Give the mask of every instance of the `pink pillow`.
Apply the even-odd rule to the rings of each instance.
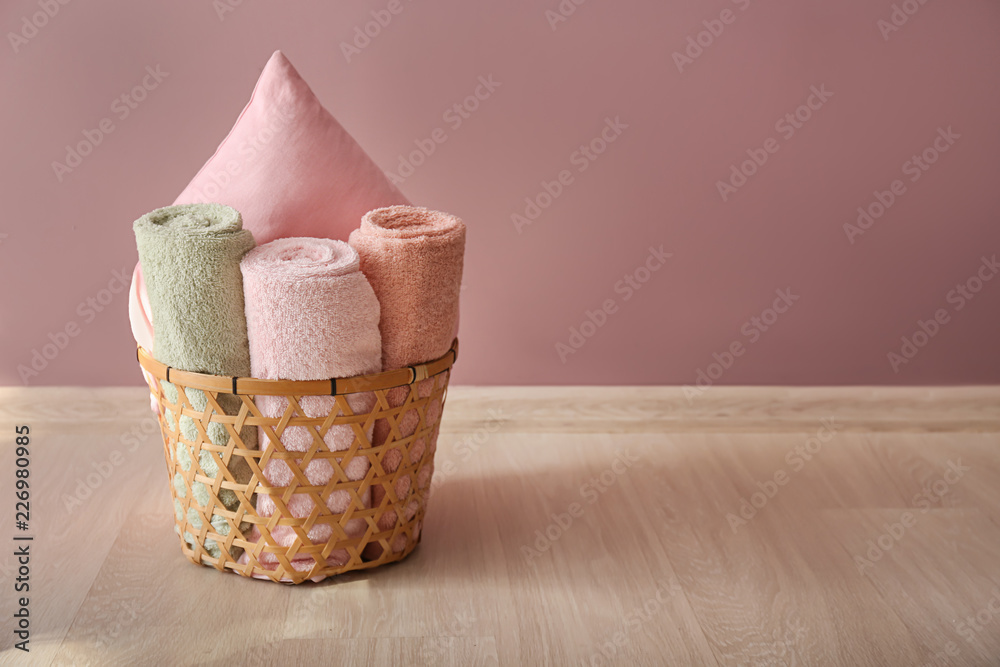
[[[318,99],[281,51],[276,51],[266,64],[249,101],[226,138],[173,204],[217,202],[231,206],[241,212],[245,228],[251,231],[258,245],[283,237],[319,237],[346,241],[351,231],[359,227],[362,215],[376,208],[409,202]],[[145,347],[153,344],[153,328],[140,266],[136,264],[129,306],[133,335]]]

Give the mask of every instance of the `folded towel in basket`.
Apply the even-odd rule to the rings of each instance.
[[[385,371],[435,360],[450,350],[457,329],[466,229],[464,223],[453,215],[423,208],[401,205],[372,210],[363,217],[360,228],[351,233],[350,243],[359,253],[362,271],[370,282],[381,305],[382,363]],[[436,431],[430,434],[430,444],[420,437],[409,446],[410,464],[416,464],[428,450],[432,452],[436,444]],[[399,419],[398,428],[402,438],[412,437],[420,424],[417,410],[408,410]],[[403,452],[398,447],[386,451],[382,464],[387,473],[395,471],[403,460]],[[429,479],[412,480],[401,476],[395,483],[396,495],[402,499],[414,484],[424,489]],[[375,424],[374,445],[384,444],[391,434],[391,425],[384,419]],[[407,400],[408,388],[401,388],[388,391],[387,398],[391,406],[400,406]],[[378,528],[390,530],[397,522],[396,512],[383,513]],[[427,407],[425,423],[435,422],[442,409],[438,400]],[[434,379],[426,379],[418,385],[418,398],[427,398],[432,392]],[[377,508],[387,493],[380,484],[372,488],[372,504]],[[391,545],[393,551],[402,551],[406,545],[405,535],[399,535]],[[366,551],[366,557],[377,558],[381,553],[381,545],[371,544]],[[406,508],[406,520],[411,519],[418,503],[411,501]]]
[[[314,238],[282,238],[260,246],[246,254],[242,262],[252,377],[265,379],[312,380],[349,377],[381,371],[380,305],[369,282],[360,271],[358,253],[345,242]],[[332,513],[342,514],[351,510],[351,497],[347,490],[334,490],[329,493],[293,493],[286,506],[293,517],[309,517],[320,499]],[[280,434],[280,442],[287,451],[305,452],[312,448],[319,437],[318,427],[290,426]],[[328,459],[316,458],[303,471],[309,485],[319,487],[340,479]],[[302,484],[282,459],[270,459],[263,471],[269,484],[280,487]],[[337,407],[333,396],[308,396],[300,398],[301,416],[324,418]],[[334,425],[322,438],[330,452],[349,450],[356,437],[351,425]],[[256,403],[265,417],[281,417],[291,404],[285,397],[257,395]],[[363,480],[371,464],[363,454],[341,462],[348,480]],[[373,393],[346,395],[352,414],[370,413],[376,401]],[[317,523],[307,533],[313,544],[327,543],[335,534],[331,523]],[[272,494],[257,494],[257,509],[260,516],[272,516],[277,509],[274,498],[282,496],[283,490]],[[289,546],[297,537],[290,526],[276,526],[270,536],[282,546]],[[349,519],[343,526],[348,537],[364,535],[367,525],[363,518]],[[348,563],[349,553],[341,548],[328,555],[327,563],[336,567]],[[294,558],[293,567],[306,570],[315,560],[308,554]],[[279,564],[275,555],[264,552],[259,557],[266,568]],[[361,494],[362,507],[353,507],[354,511],[370,507],[369,492]],[[273,446],[263,427],[259,439],[264,448]],[[260,540],[260,531],[255,527],[250,540]],[[370,442],[371,427],[366,434]]]
[[[163,364],[182,370],[228,376],[249,376],[250,362],[239,260],[256,244],[250,232],[242,229],[241,215],[235,209],[217,204],[193,204],[160,208],[137,219],[133,226],[141,263],[145,267],[144,276],[156,342],[155,358]],[[187,518],[193,529],[201,530],[204,515],[221,536],[229,533],[227,520],[209,509],[209,492],[204,483],[191,480],[189,485],[179,472],[173,482],[178,497],[186,498],[189,491],[194,502],[187,507]],[[171,429],[179,428],[183,438],[172,454],[185,473],[191,471],[199,430],[192,417],[176,415],[168,408],[163,415]],[[168,402],[201,411],[209,404],[203,391],[187,388],[184,399],[171,382],[161,383]],[[196,460],[202,474],[215,479],[223,462],[219,453],[201,449]],[[204,432],[211,445],[226,446],[230,436],[224,425],[212,422]],[[244,458],[235,455],[227,464],[238,483],[247,483],[252,476]],[[243,401],[231,394],[218,394],[218,404],[228,416],[238,414]],[[222,489],[218,497],[227,510],[235,510],[240,503],[232,490]],[[240,437],[250,448],[256,448],[256,428],[243,427]],[[213,557],[220,557],[218,542],[206,538],[204,547]],[[184,515],[184,507],[179,499],[174,500],[179,521]],[[197,538],[186,532],[184,539],[193,546]]]

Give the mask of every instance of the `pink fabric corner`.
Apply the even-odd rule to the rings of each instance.
[[[226,138],[173,204],[217,202],[231,206],[241,212],[245,228],[250,230],[259,246],[280,237],[301,236],[345,240],[360,224],[362,216],[372,209],[409,202],[358,144],[320,102],[283,53],[276,51],[267,63],[248,102]],[[137,264],[130,293],[130,319],[136,341],[153,351],[153,327],[140,269]]]
[[[366,212],[377,207],[409,202],[320,102],[283,53],[276,51],[265,66],[251,97],[235,125],[213,155],[173,203],[221,202],[237,209],[259,246],[281,237],[298,236],[346,240]]]
[[[153,333],[151,311],[140,266],[137,264],[134,271],[129,296],[129,315],[132,332],[137,344],[149,352],[153,353]]]
[[[145,349],[149,353],[153,354],[153,331],[151,315],[151,310],[145,288],[141,267],[137,264],[134,271],[129,293],[129,316],[132,332],[137,344]],[[151,391],[150,398],[150,406],[152,411],[159,412],[157,400]],[[152,390],[154,379],[144,368],[142,371],[144,378]]]

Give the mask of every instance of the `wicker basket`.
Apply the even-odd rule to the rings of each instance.
[[[224,377],[176,370],[157,361],[140,346],[138,353],[139,364],[149,373],[151,391],[159,406],[165,456],[178,533],[183,552],[192,562],[253,577],[291,583],[322,580],[328,576],[402,560],[417,546],[428,499],[437,437],[450,371],[457,357],[458,339],[444,356],[426,364],[375,374],[343,379],[295,381]],[[308,427],[314,441],[308,452],[286,450],[280,438],[286,427]],[[271,486],[261,471],[273,458],[285,461],[295,479],[287,486]],[[334,406],[326,417],[308,417],[299,403],[307,396],[334,396]],[[334,426],[353,428],[354,439],[348,450],[330,451],[323,437]],[[334,472],[326,486],[311,486],[304,472],[310,461],[327,460]],[[280,418],[263,417],[253,398],[266,395],[286,398],[288,407]],[[296,518],[287,508],[292,494],[307,494],[313,503],[310,515]],[[354,415],[347,397],[366,393],[369,401],[375,396],[372,411]],[[336,492],[349,494],[349,505],[343,514],[332,513],[324,500]],[[351,480],[344,467],[355,458],[368,459],[364,478]],[[241,402],[238,414],[226,415],[217,398],[234,393]],[[275,509],[271,517],[258,514],[257,497],[263,494],[271,495]],[[259,427],[259,449],[250,449],[240,436],[251,427]],[[328,539],[317,544],[308,531],[325,523],[333,530]],[[227,444],[212,444],[209,428],[228,432]],[[384,444],[373,446],[367,433],[386,433]],[[191,396],[203,396],[203,409],[196,408]],[[180,425],[183,417],[188,435],[196,428],[196,437],[186,437]],[[277,528],[285,537],[279,540],[272,533]],[[378,504],[363,499],[383,496]],[[409,426],[400,430],[404,416]]]

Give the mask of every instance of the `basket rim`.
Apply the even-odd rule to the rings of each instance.
[[[332,396],[388,389],[405,386],[437,375],[450,369],[457,359],[459,339],[455,337],[449,350],[439,358],[425,363],[377,373],[344,378],[334,378],[319,380],[287,380],[215,375],[181,370],[168,366],[157,360],[141,345],[137,346],[137,356],[140,366],[157,379],[180,384],[187,388],[240,395]]]

